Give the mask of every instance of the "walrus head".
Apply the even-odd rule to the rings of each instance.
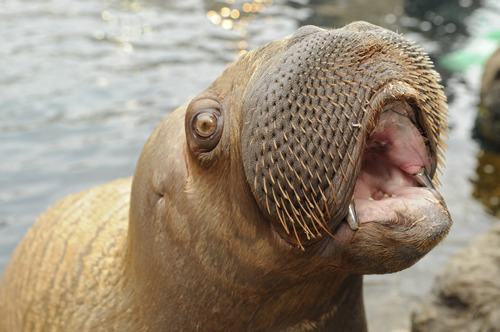
[[[171,226],[182,230],[186,246],[198,239],[197,251],[207,268],[219,266],[238,253],[262,269],[269,269],[263,258],[270,259],[276,268],[291,267],[285,263],[278,263],[278,256],[304,264],[310,262],[351,273],[384,273],[397,271],[411,266],[443,239],[452,223],[443,199],[432,186],[423,186],[417,175],[423,170],[432,178],[443,158],[444,145],[441,138],[447,131],[446,99],[427,55],[400,35],[364,22],[357,22],[340,29],[326,30],[310,26],[299,29],[295,34],[260,47],[242,56],[228,67],[211,86],[196,97],[183,109],[185,139],[180,160],[171,158],[160,166],[155,164],[178,152],[166,149],[162,132],[179,130],[176,125],[158,130],[151,138],[153,149],[146,148],[133,183],[149,181],[161,197],[179,201],[175,208],[155,203],[159,210],[150,213],[149,219],[159,220],[162,214],[195,216],[190,222]],[[133,203],[131,219],[144,220],[147,213],[137,214],[142,205]],[[151,168],[152,179],[143,181],[141,168]],[[349,211],[358,214],[350,228],[346,219]],[[173,179],[186,179],[182,187]],[[138,197],[146,196],[133,187]]]
[[[444,146],[439,135],[447,129],[445,96],[437,83],[438,77],[425,53],[397,34],[365,23],[354,23],[341,30],[326,31],[311,27],[304,27],[284,43],[284,50],[264,60],[248,82],[244,99],[241,137],[243,162],[248,182],[261,209],[284,240],[300,248],[319,248],[325,256],[345,256],[340,266],[356,264],[364,272],[384,272],[401,269],[416,261],[437,244],[448,231],[451,221],[440,194],[430,188],[422,188],[415,174],[424,169],[432,176],[441,160]],[[359,217],[359,229],[346,227],[346,217],[350,203]]]

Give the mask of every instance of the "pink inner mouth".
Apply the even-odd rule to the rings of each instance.
[[[355,186],[354,196],[359,222],[378,220],[394,215],[395,211],[399,215],[404,215],[404,205],[412,202],[420,196],[425,197],[429,196],[429,192],[423,193],[424,188],[420,188],[413,176],[424,166],[429,172],[431,168],[430,160],[424,138],[420,131],[410,119],[413,114],[404,107],[392,107],[381,114],[378,124],[371,134],[364,153],[362,167]],[[412,198],[405,203],[404,198]]]
[[[348,214],[335,230],[333,238],[325,248],[322,254],[333,258],[334,265],[362,274],[395,272],[410,266],[438,244],[448,232],[452,221],[443,199],[427,182],[426,174],[419,173],[423,167],[430,175],[434,170],[436,161],[432,149],[431,142],[426,142],[425,123],[421,125],[419,115],[405,100],[396,100],[385,104],[376,126],[369,136],[363,154],[361,167],[354,190],[354,203],[349,206]],[[357,213],[351,212],[353,207]]]

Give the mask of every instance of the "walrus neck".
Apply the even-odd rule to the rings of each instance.
[[[236,276],[230,276],[226,279],[214,274],[192,253],[185,252],[183,257],[163,267],[159,274],[155,261],[139,263],[135,262],[135,277],[139,279],[134,282],[136,303],[149,304],[134,309],[140,311],[139,316],[155,329],[160,330],[166,326],[176,329],[182,327],[191,330],[201,327],[207,330],[245,330],[276,330],[289,329],[305,331],[312,330],[335,330],[366,331],[366,323],[362,295],[362,276],[345,274],[334,272],[328,275],[321,273],[301,278],[295,274],[295,280],[290,281],[290,271],[277,272],[271,275],[258,274],[244,266],[233,267],[240,274],[253,274],[252,281],[243,282]],[[175,311],[175,316],[169,315]]]

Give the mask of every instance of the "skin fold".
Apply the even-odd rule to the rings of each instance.
[[[299,29],[295,34],[259,47],[235,60],[206,90],[168,115],[151,135],[140,156],[133,179],[121,179],[67,197],[40,216],[16,250],[3,275],[0,287],[0,331],[111,331],[216,330],[367,331],[362,294],[362,274],[397,272],[414,264],[446,236],[452,221],[440,194],[433,189],[420,186],[413,176],[423,166],[432,177],[442,160],[446,122],[446,99],[427,55],[400,35],[364,22],[355,22],[339,30],[325,30],[310,26]],[[350,229],[345,218],[351,202],[355,202],[359,217],[359,230]]]

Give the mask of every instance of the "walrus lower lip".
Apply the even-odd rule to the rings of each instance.
[[[437,191],[422,187],[400,187],[398,186],[394,192],[393,196],[387,197],[379,200],[363,199],[355,199],[356,205],[356,211],[360,225],[369,222],[380,222],[400,224],[402,225],[413,222],[426,221],[424,211],[435,206],[440,207],[441,198]],[[421,209],[424,205],[426,209]]]

